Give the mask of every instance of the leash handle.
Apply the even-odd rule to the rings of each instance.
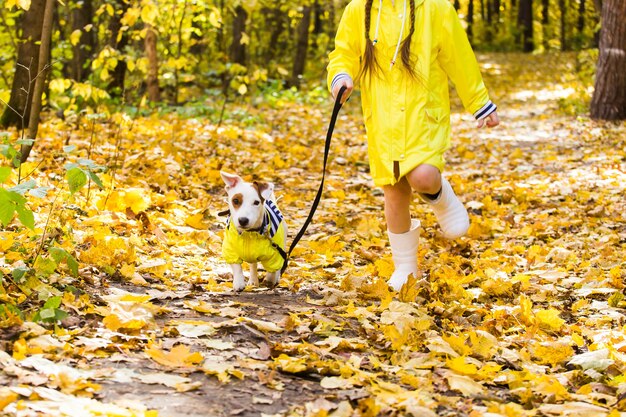
[[[342,86],[339,91],[335,100],[334,106],[330,122],[328,128],[325,142],[322,177],[320,185],[308,216],[300,230],[293,240],[286,254],[283,266],[281,273],[287,268],[288,260],[292,251],[304,234],[312,220],[315,212],[318,206],[322,196],[328,158],[332,136],[337,118],[342,105],[341,99],[347,88],[346,86]]]

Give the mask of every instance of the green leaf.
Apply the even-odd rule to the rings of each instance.
[[[49,298],[44,304],[44,308],[59,308],[61,304],[61,300],[62,300],[60,296],[56,296]]]
[[[13,218],[15,210],[15,203],[11,199],[10,192],[4,189],[0,189],[0,222],[3,226],[7,226]]]
[[[13,187],[8,189],[8,191],[12,191],[22,195],[27,191],[36,188],[36,183],[33,179],[28,181],[24,182],[17,185]]]
[[[15,281],[21,281],[25,274],[28,272],[29,268],[23,267],[18,267],[12,270],[12,276]]]
[[[86,185],[87,181],[87,174],[80,168],[75,167],[67,170],[66,176],[69,186],[71,195],[73,194],[81,188]]]
[[[33,196],[40,198],[44,198],[47,194],[47,191],[51,189],[51,187],[36,187],[36,188],[29,190],[28,193]]]
[[[16,144],[23,145],[28,145],[32,146],[34,144],[35,140],[33,139],[20,139],[16,141]]]
[[[103,189],[104,187],[104,186],[101,180],[94,172],[90,171],[88,171],[88,174],[89,176],[99,188]]]
[[[75,150],[76,148],[76,146],[74,145],[66,145],[68,146],[63,146],[63,150],[65,153],[69,153]]]
[[[34,267],[37,273],[46,277],[54,273],[58,265],[53,259],[48,258],[44,258],[39,256],[35,262]]]
[[[33,212],[29,209],[22,205],[18,205],[16,208],[20,222],[29,229],[34,230],[35,225],[35,221]]]
[[[66,262],[71,274],[74,276],[78,276],[78,268],[79,264],[73,256],[64,249],[55,247],[51,247],[48,251],[52,257],[57,263]]]
[[[45,309],[41,309],[38,313],[40,319],[43,320],[54,318],[56,314],[55,315],[55,310],[52,308],[43,308]]]
[[[0,183],[4,183],[10,176],[12,171],[11,167],[3,166],[1,167],[0,168]]]

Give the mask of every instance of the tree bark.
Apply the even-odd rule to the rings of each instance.
[[[10,98],[8,103],[10,107],[5,109],[0,120],[0,126],[5,128],[12,126],[23,128],[28,124],[31,108],[32,86],[31,82],[35,75],[38,67],[39,51],[39,43],[41,39],[44,11],[46,0],[32,0],[30,9],[22,14],[18,26],[18,32],[19,45],[17,53],[16,67],[13,80]]]
[[[235,13],[235,17],[233,21],[233,38],[230,49],[230,57],[232,62],[245,66],[246,64],[246,51],[245,44],[242,44],[242,38],[245,31],[248,14],[243,6],[237,6]]]
[[[533,21],[532,0],[522,0],[519,2],[518,19],[518,27],[521,31],[521,41],[523,52],[532,52],[534,48],[533,29]]]
[[[542,27],[542,41],[544,49],[548,50],[549,46],[549,37],[548,33],[549,23],[549,6],[550,0],[542,0],[542,21],[541,19]]]
[[[129,42],[128,32],[126,31],[121,32],[122,27],[121,20],[130,6],[130,3],[122,0],[116,0],[116,12],[110,19],[108,27],[109,35],[110,36],[108,44],[110,47],[119,51],[123,51]],[[120,95],[124,92],[125,76],[127,68],[126,60],[120,59],[111,75],[111,80],[108,86],[108,90],[114,95]]]
[[[56,5],[56,0],[46,0],[43,18],[40,43],[38,63],[38,69],[32,98],[32,102],[28,128],[28,134],[27,138],[35,140],[38,132],[42,102],[42,96],[49,67],[48,63],[48,59],[50,52],[54,10]],[[21,162],[26,162],[34,143],[21,145]]]
[[[469,0],[468,4],[467,15],[467,32],[468,38],[472,43],[473,39],[473,34],[474,12],[474,2],[473,0]]]
[[[597,66],[595,88],[591,103],[591,117],[595,119],[614,120],[626,120],[626,61],[626,24],[626,2],[622,0],[603,0],[601,21],[602,25],[601,29],[599,57]]]
[[[79,30],[82,32],[80,40],[78,44],[72,47],[73,53],[71,64],[71,78],[80,82],[84,81],[88,76],[90,72],[90,65],[86,65],[94,50],[96,41],[94,29],[88,31],[84,28],[93,22],[93,11],[92,0],[81,0],[72,11],[72,30]]]
[[[560,0],[558,1],[560,13],[560,31],[561,51],[565,51],[569,50],[569,46],[567,42],[567,9],[566,0]]]
[[[157,50],[157,36],[156,32],[152,26],[146,23],[145,51],[148,62],[148,71],[146,80],[148,100],[155,102],[160,102],[160,92],[158,75],[159,69]]]
[[[309,33],[309,28],[311,20],[311,6],[303,6],[303,16],[298,25],[297,32],[297,40],[296,53],[293,67],[292,76],[289,85],[298,87],[300,86],[301,78],[305,68],[308,47]]]

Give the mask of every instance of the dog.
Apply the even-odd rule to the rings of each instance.
[[[228,202],[230,214],[224,234],[222,249],[222,255],[224,259],[231,267],[233,276],[233,290],[238,292],[244,290],[245,284],[242,263],[247,262],[250,267],[250,273],[248,285],[259,286],[257,262],[262,264],[267,273],[263,284],[271,288],[275,287],[279,283],[283,267],[286,261],[285,249],[286,245],[287,229],[283,216],[277,206],[274,194],[274,184],[265,182],[246,182],[238,175],[220,171],[228,197]]]

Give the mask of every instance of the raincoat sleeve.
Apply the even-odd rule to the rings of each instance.
[[[351,2],[346,6],[338,27],[335,39],[335,48],[329,55],[328,73],[327,80],[329,91],[332,91],[333,82],[346,75],[353,79],[358,75],[360,66],[360,36],[365,36],[358,33],[361,26],[355,2]]]
[[[442,26],[443,24],[441,49],[438,58],[440,64],[454,85],[466,110],[470,112],[478,119],[482,119],[494,111],[496,107],[489,98],[488,92],[484,84],[476,58],[456,12],[450,2],[446,1],[443,7]]]

